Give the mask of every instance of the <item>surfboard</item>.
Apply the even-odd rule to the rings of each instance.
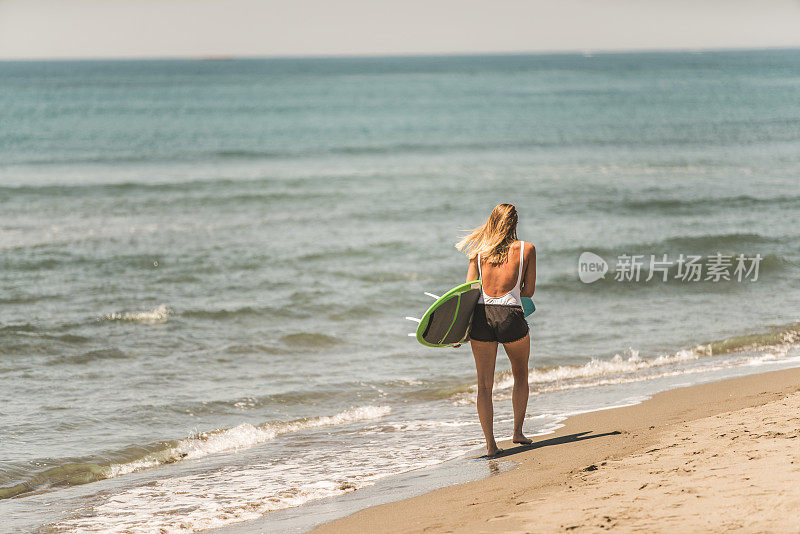
[[[431,293],[424,293],[436,300],[420,319],[406,316],[407,320],[418,322],[417,332],[408,335],[415,338],[423,345],[433,347],[448,347],[468,341],[473,312],[481,293],[481,281],[477,280],[462,284],[452,289],[440,297]],[[526,318],[536,310],[535,305],[530,297],[521,297],[524,314]]]
[[[527,317],[535,311],[536,309],[535,305],[531,297],[521,297],[522,305],[525,317]]]
[[[462,284],[450,290],[440,297],[429,293],[425,293],[436,299],[421,318],[406,317],[406,319],[419,322],[417,331],[409,336],[415,336],[420,344],[431,347],[447,347],[462,343],[468,339],[473,313],[481,292],[481,282],[477,280]]]

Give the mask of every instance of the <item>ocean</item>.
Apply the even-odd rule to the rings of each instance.
[[[473,453],[484,442],[475,410],[474,365],[469,348],[427,349],[407,335],[432,301],[424,292],[440,294],[465,280],[467,260],[452,245],[501,201],[519,208],[519,237],[538,247],[527,434],[553,431],[570,414],[639,402],[657,391],[800,364],[800,50],[749,51],[382,58],[14,62],[0,64],[0,532],[191,532],[245,522],[282,509],[300,508]],[[495,433],[504,438],[512,431],[509,363],[500,350],[495,391]],[[580,281],[578,258],[589,251],[608,263],[606,276],[589,284]],[[700,257],[701,279],[682,278],[681,255]],[[619,269],[623,258],[637,256],[644,262],[639,281]],[[729,279],[708,276],[720,257],[730,259]],[[673,262],[662,274],[649,263],[665,255]],[[734,269],[740,257],[750,261],[741,281]],[[274,531],[308,528],[285,523]]]

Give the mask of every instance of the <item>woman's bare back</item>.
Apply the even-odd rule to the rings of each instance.
[[[501,264],[492,264],[485,261],[481,263],[481,274],[483,289],[486,295],[493,297],[503,296],[515,287],[519,271],[520,253],[519,241],[515,241],[510,246],[506,261]],[[524,258],[521,296],[532,296],[535,280],[535,259],[531,262],[531,257],[535,258],[535,247],[526,241],[524,249]],[[477,279],[477,258],[470,261],[474,263],[475,279]],[[473,265],[469,266],[471,275]],[[534,268],[530,269],[531,263]]]

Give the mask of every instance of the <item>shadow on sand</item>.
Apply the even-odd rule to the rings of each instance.
[[[491,460],[508,457],[516,454],[534,449],[556,445],[560,445],[590,439],[620,434],[623,432],[617,431],[607,432],[599,434],[594,434],[590,431],[586,431],[533,442],[528,445],[517,445],[511,448],[505,449],[494,456],[490,457],[486,455],[473,457],[475,459],[487,459]]]

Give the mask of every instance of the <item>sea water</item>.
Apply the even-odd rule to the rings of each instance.
[[[531,392],[526,430],[530,435],[550,430],[571,413],[636,402],[666,388],[800,365],[800,51],[399,58],[42,62],[0,62],[0,531],[187,532],[234,524],[375,484],[402,472],[443,463],[483,444],[475,411],[474,366],[469,348],[426,349],[407,335],[431,301],[423,292],[441,293],[465,280],[466,260],[452,245],[501,201],[517,204],[520,238],[536,244],[538,273],[532,327]],[[757,279],[682,281],[676,266],[646,282],[649,256],[717,255],[760,259]],[[495,391],[497,435],[509,436],[511,429],[509,365],[501,350]],[[608,262],[606,277],[587,285],[578,278],[578,258],[585,251]],[[641,255],[645,263],[640,280],[616,280],[615,266],[624,255]]]

